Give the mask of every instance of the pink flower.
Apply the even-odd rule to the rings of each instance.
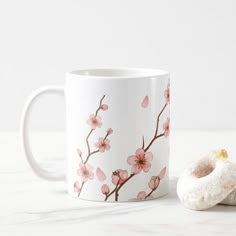
[[[106,151],[104,150],[109,150],[110,148],[109,141],[110,143],[109,139],[105,139],[105,140],[101,137],[99,138],[97,143],[95,143],[95,146],[100,150],[98,151],[102,153]]]
[[[143,108],[147,108],[149,103],[149,97],[147,96],[145,96],[144,100],[143,100],[141,105]]]
[[[102,125],[101,118],[98,116],[96,116],[93,114],[92,113],[87,121],[87,124],[90,125],[91,129],[94,129],[98,127],[99,129]]]
[[[152,176],[148,184],[150,188],[150,189],[155,190],[158,186],[160,181],[158,176]]]
[[[147,198],[147,193],[144,191],[142,191],[138,193],[136,201],[137,200],[144,200],[153,199],[153,197],[152,196],[148,196]]]
[[[128,177],[128,172],[126,170],[118,169],[117,170],[113,172],[112,177],[112,182],[115,186],[116,185],[124,183],[124,182]]]
[[[77,152],[80,157],[82,156],[82,152],[78,147]]]
[[[101,188],[102,193],[105,195],[107,195],[110,191],[109,186],[107,184],[103,184]]]
[[[110,127],[107,131],[107,134],[110,135],[114,132],[113,131]]]
[[[138,174],[143,170],[144,172],[148,172],[151,167],[151,165],[150,160],[151,162],[153,158],[153,154],[151,152],[147,152],[145,153],[143,149],[140,148],[136,150],[136,154],[131,156],[129,156],[127,160],[128,164],[132,165],[132,169],[131,170],[134,174]]]
[[[166,98],[166,103],[169,103],[170,101],[170,85],[168,82],[167,88],[164,92],[165,100]]]
[[[169,129],[170,123],[170,118],[168,117],[166,121],[163,125],[164,132],[164,136],[167,137],[169,136],[169,131],[170,127]]]
[[[100,169],[102,168],[97,168],[96,171],[96,175],[99,181],[104,182],[102,181],[106,180],[106,176],[105,173]]]
[[[78,181],[77,180],[74,184],[74,192],[79,193],[81,189],[80,185]]]
[[[142,192],[139,192],[137,196],[137,200],[144,200],[145,199],[147,194],[146,193],[145,191],[140,191]]]
[[[108,110],[108,105],[107,104],[103,104],[102,106],[101,104],[101,109],[105,111]]]
[[[162,179],[163,179],[166,173],[166,167],[165,167],[160,171],[159,176],[160,181]]]
[[[93,167],[91,165],[87,164],[80,163],[79,168],[77,172],[77,173],[81,178],[83,182],[85,182],[89,179],[93,179],[94,178]]]

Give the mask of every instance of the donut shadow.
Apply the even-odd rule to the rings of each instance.
[[[211,212],[236,212],[236,205],[231,205],[217,204],[217,205],[213,207],[206,210],[206,211]]]

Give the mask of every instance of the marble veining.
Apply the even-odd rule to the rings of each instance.
[[[168,195],[159,199],[142,202],[118,203],[89,202],[70,197],[66,192],[66,184],[62,182],[49,182],[40,179],[31,172],[20,148],[20,144],[16,141],[20,137],[16,134],[7,135],[1,134],[0,137],[0,207],[0,235],[49,235],[54,234],[59,235],[123,235],[179,235],[183,236],[188,235],[227,235],[231,236],[236,235],[236,207],[232,207],[219,205],[203,212],[192,211],[184,208],[180,203],[176,194],[176,189],[177,177],[173,176],[170,179],[170,191]],[[206,144],[206,140],[218,139],[221,140],[222,133],[211,135],[211,133],[180,132],[175,131],[172,136],[171,166],[171,173],[177,173],[177,170],[185,167],[186,155],[191,152],[193,145],[190,140],[197,140],[201,148]],[[232,151],[231,139],[236,140],[236,132],[230,134],[228,143]],[[52,140],[52,136],[49,135],[47,139],[48,143]],[[54,135],[55,144],[57,141],[57,135]],[[178,163],[172,159],[175,160],[178,158]],[[187,141],[190,145],[185,145]],[[226,136],[222,137],[227,140]],[[206,139],[202,139],[203,135]],[[13,143],[14,147],[10,144]]]

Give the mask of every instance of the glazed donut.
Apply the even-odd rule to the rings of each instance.
[[[214,151],[210,153],[195,163],[185,170],[178,180],[177,189],[177,193],[180,200],[183,205],[188,208],[194,210],[202,210],[207,209],[214,206],[219,203],[223,204],[234,205],[236,204],[236,164],[229,161],[227,159],[228,156],[226,151],[223,149],[218,151]]]

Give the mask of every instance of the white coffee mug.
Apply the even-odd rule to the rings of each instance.
[[[168,193],[169,132],[169,107],[170,95],[169,74],[163,70],[141,69],[85,69],[71,72],[66,74],[66,82],[64,87],[51,86],[42,88],[34,92],[29,99],[23,112],[22,127],[21,131],[24,150],[27,158],[32,168],[37,175],[49,180],[61,180],[66,178],[68,185],[68,192],[75,197],[88,200],[105,201],[137,201],[157,198]],[[66,97],[66,157],[67,161],[66,176],[62,173],[50,172],[39,165],[32,154],[28,136],[28,125],[29,113],[34,102],[42,95],[48,93],[57,93]]]

